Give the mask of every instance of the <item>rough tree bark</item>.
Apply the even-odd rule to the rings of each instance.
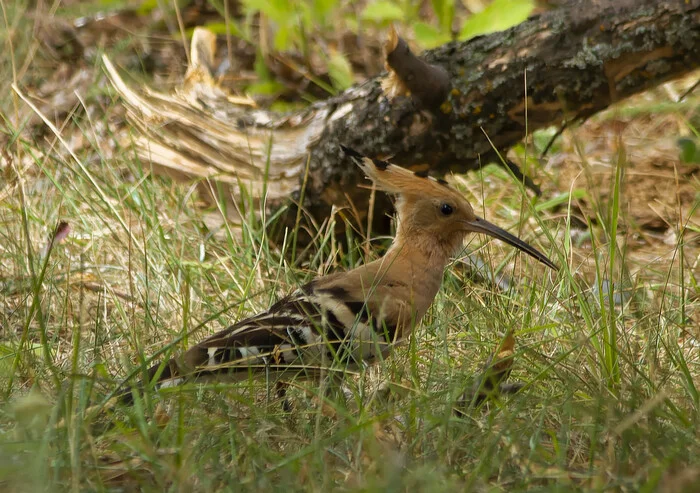
[[[169,96],[148,90],[132,91],[105,58],[107,72],[127,106],[131,122],[141,131],[136,144],[143,158],[151,160],[157,168],[185,179],[203,179],[206,184],[223,184],[232,197],[239,197],[244,185],[255,198],[266,192],[268,209],[275,210],[284,205],[302,200],[304,211],[314,218],[326,218],[332,205],[344,205],[351,201],[360,220],[366,212],[366,189],[354,186],[362,179],[357,169],[344,160],[338,144],[343,143],[373,157],[391,157],[394,163],[439,174],[468,171],[497,160],[496,150],[503,153],[534,130],[585,118],[626,97],[682,75],[700,66],[700,0],[573,0],[563,8],[538,15],[509,30],[446,45],[422,54],[423,61],[446,70],[450,85],[440,105],[422,105],[418,94],[388,98],[382,86],[386,73],[298,113],[283,116],[253,108],[246,101],[234,100],[216,85],[211,76],[213,37],[202,32],[193,42],[193,59],[182,89]],[[287,225],[296,220],[296,210],[289,210]]]

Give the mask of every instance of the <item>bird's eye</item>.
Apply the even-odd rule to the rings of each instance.
[[[447,203],[443,203],[440,207],[441,212],[444,216],[448,216],[452,214],[453,212],[453,207]]]

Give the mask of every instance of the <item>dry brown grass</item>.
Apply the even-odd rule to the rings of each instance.
[[[284,253],[270,244],[255,214],[245,220],[242,235],[225,228],[212,235],[195,189],[154,175],[148,164],[135,159],[118,101],[113,100],[100,68],[84,61],[43,63],[28,79],[18,76],[17,87],[38,106],[35,112],[13,92],[3,108],[5,127],[0,186],[0,384],[6,399],[0,407],[0,485],[9,492],[52,489],[307,490],[542,490],[598,489],[690,491],[697,482],[698,359],[700,230],[698,167],[679,163],[675,139],[698,130],[697,96],[673,103],[692,78],[648,92],[564,133],[542,165],[527,162],[544,190],[539,202],[519,192],[512,180],[496,167],[452,180],[480,203],[487,218],[552,249],[568,267],[555,277],[496,243],[470,242],[491,267],[503,266],[513,280],[505,290],[469,280],[470,273],[458,262],[446,273],[444,288],[416,338],[370,376],[351,379],[352,399],[347,409],[330,400],[333,418],[308,393],[315,389],[302,381],[290,393],[296,409],[285,414],[264,380],[189,388],[160,396],[149,394],[133,408],[102,408],[103,399],[165,346],[175,350],[261,308],[302,281],[324,271],[349,267],[364,261],[363,249],[324,232],[325,244],[300,267],[289,266]],[[501,336],[514,328],[518,339],[513,378],[527,383],[523,392],[457,420],[450,409]],[[611,311],[599,292],[606,280],[624,287],[623,303]],[[70,235],[41,256],[58,221],[70,224]],[[45,52],[14,43],[15,64]],[[547,205],[548,200],[578,188],[584,193],[557,207]],[[377,380],[387,380],[393,391],[388,398],[370,392]],[[612,238],[610,212],[618,196],[619,227]],[[621,165],[625,172],[616,188],[614,178]],[[160,403],[170,406],[165,417]]]

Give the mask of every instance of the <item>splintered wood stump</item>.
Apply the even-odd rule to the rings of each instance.
[[[357,168],[345,160],[338,144],[344,144],[372,157],[391,157],[395,163],[415,169],[429,169],[431,174],[469,171],[493,161],[535,129],[582,120],[624,98],[696,69],[700,64],[700,0],[573,0],[559,9],[538,15],[509,30],[445,45],[415,57],[400,38],[389,37],[386,48],[388,72],[297,113],[282,115],[256,108],[252,101],[231,96],[218,86],[212,74],[214,55],[214,35],[199,28],[192,39],[192,60],[182,87],[170,95],[146,89],[133,90],[124,82],[108,59],[104,57],[105,69],[128,110],[129,121],[139,130],[136,145],[142,159],[150,160],[158,170],[185,180],[200,181],[205,190],[228,203],[227,216],[237,219],[235,204],[244,196],[259,200],[264,195],[270,213],[291,205],[279,224],[290,227],[301,216],[306,228],[327,218],[332,206],[348,207],[357,222],[367,219],[369,189],[355,186],[363,181]],[[387,229],[386,214],[375,213],[374,231]],[[387,203],[378,196],[377,208],[380,212]]]

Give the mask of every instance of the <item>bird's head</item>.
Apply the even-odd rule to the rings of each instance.
[[[396,204],[398,226],[396,240],[410,244],[413,238],[432,238],[435,242],[435,247],[443,249],[447,256],[455,255],[461,249],[465,236],[470,233],[482,233],[499,239],[530,255],[546,265],[556,270],[556,265],[543,254],[532,246],[504,230],[476,215],[471,205],[465,197],[443,180],[437,180],[425,174],[411,171],[384,161],[368,158],[349,148],[342,146],[343,151],[360,167],[369,179],[373,181],[377,189],[384,191],[397,197]]]

